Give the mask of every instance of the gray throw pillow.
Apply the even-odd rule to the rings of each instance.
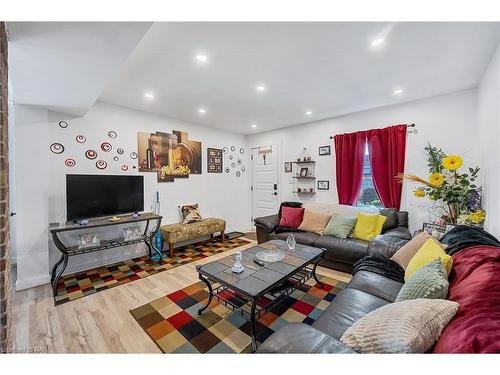
[[[403,286],[400,291],[395,301],[396,302],[407,300],[420,298],[439,299],[446,299],[448,292],[449,283],[447,277],[447,272],[439,257],[437,259],[415,272]]]
[[[340,238],[347,238],[356,224],[357,218],[353,218],[345,216],[337,215],[333,215],[324,231],[324,235],[328,235],[333,236]]]

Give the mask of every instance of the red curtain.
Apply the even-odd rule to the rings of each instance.
[[[407,125],[397,125],[385,128],[370,130],[367,132],[367,136],[372,174],[376,191],[382,202],[384,207],[400,209],[402,188],[402,184],[397,182],[395,178],[397,174],[404,172]]]
[[[356,132],[357,133],[342,134],[334,136],[334,140],[336,160],[336,174],[338,195],[340,204],[355,205],[359,194],[362,181],[363,166],[363,162],[366,139],[366,131]]]

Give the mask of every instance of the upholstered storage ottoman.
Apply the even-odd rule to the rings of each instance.
[[[213,238],[213,234],[220,231],[223,244],[225,240],[224,231],[225,233],[226,224],[225,220],[217,218],[205,218],[198,222],[186,224],[179,223],[173,224],[162,225],[161,230],[162,236],[165,242],[169,243],[169,255],[172,259],[174,255],[174,248],[176,243],[190,240],[209,235]]]

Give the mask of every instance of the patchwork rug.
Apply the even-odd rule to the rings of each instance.
[[[209,240],[202,242],[181,247],[175,249],[175,258],[166,257],[160,265],[159,261],[152,260],[147,256],[127,260],[109,265],[87,270],[76,274],[71,274],[61,277],[58,284],[58,293],[54,300],[56,305],[62,304],[91,294],[140,279],[201,259],[248,244],[251,242],[241,238],[233,238],[225,241],[224,245],[218,241],[213,241]]]
[[[218,302],[217,298],[213,299],[208,309],[198,316],[197,311],[200,306],[204,306],[208,298],[208,290],[204,282],[199,282],[160,298],[130,311],[133,317],[155,343],[163,353],[251,353],[250,323],[237,312]],[[322,289],[312,279],[262,316],[256,323],[257,340],[258,344],[263,342],[273,333],[289,322],[301,322],[311,325],[331,302],[340,291],[346,287],[347,283],[323,276],[319,279],[325,284]]]

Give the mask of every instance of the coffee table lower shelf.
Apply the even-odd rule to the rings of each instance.
[[[309,279],[314,278],[322,286],[315,274],[317,262],[306,266],[290,276],[286,281],[272,286],[265,292],[261,295],[254,297],[241,292],[230,286],[222,284],[217,280],[213,279],[208,276],[203,276],[200,272],[199,277],[208,287],[210,295],[207,304],[198,310],[198,316],[210,305],[213,297],[234,311],[239,311],[242,317],[251,322],[252,351],[255,352],[257,347],[256,342],[255,321],[276,306],[285,298],[305,284]]]

